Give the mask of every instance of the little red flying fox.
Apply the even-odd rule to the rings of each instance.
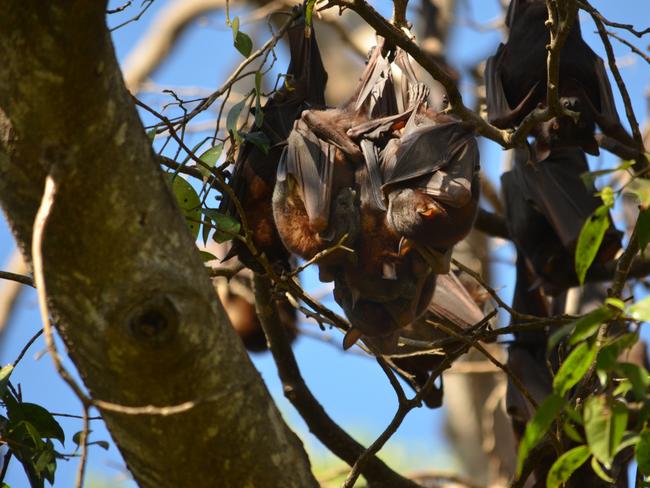
[[[547,45],[549,41],[549,33],[545,23],[548,17],[547,6],[545,0],[511,0],[506,19],[509,30],[508,42],[500,45],[495,55],[488,59],[485,72],[487,96],[487,108],[489,121],[500,128],[512,128],[520,124],[525,117],[539,105],[547,105]],[[633,144],[632,139],[622,127],[615,106],[612,91],[603,62],[583,40],[578,19],[576,18],[560,53],[559,93],[561,105],[565,108],[581,114],[577,123],[567,116],[555,118],[533,129],[533,134],[537,139],[538,160],[545,159],[552,146],[565,145],[578,145],[589,154],[598,154],[599,150],[594,136],[595,123],[606,134],[625,144]]]
[[[594,194],[596,190],[593,186],[587,187],[579,176],[589,170],[583,151],[579,148],[562,147],[554,150],[545,160],[537,163],[530,161],[526,149],[516,149],[513,169],[503,174],[501,179],[509,231],[517,247],[530,263],[547,294],[556,295],[578,283],[574,268],[574,252],[580,232],[585,222],[602,203]],[[621,247],[621,233],[611,226],[606,233],[595,260],[598,263],[604,263],[612,259]]]
[[[287,268],[289,255],[283,245],[274,222],[272,208],[272,197],[278,165],[285,143],[295,121],[305,109],[315,107],[325,107],[324,94],[327,77],[321,58],[313,28],[310,37],[305,36],[305,17],[301,14],[287,31],[291,60],[287,71],[286,84],[273,94],[262,109],[263,117],[261,126],[254,126],[253,131],[262,131],[269,140],[268,154],[251,142],[245,141],[240,147],[230,183],[235,194],[241,203],[252,234],[253,241],[258,251],[265,254],[271,263]],[[242,262],[252,269],[259,269],[259,265],[246,246],[238,240],[234,240],[229,257],[237,255]],[[239,220],[234,203],[224,194],[220,209]]]

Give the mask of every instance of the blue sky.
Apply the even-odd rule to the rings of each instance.
[[[394,393],[375,362],[308,337],[297,340],[295,351],[307,383],[335,420],[365,442],[371,441],[389,422],[396,407]],[[212,90],[223,81],[229,69],[242,58],[231,46],[232,36],[225,25],[223,12],[217,12],[189,30],[180,40],[172,55],[152,77],[160,85],[201,87]],[[444,453],[445,441],[442,432],[443,410],[418,409],[410,414],[399,431],[388,444],[387,451],[401,469],[412,470],[426,467],[453,468],[453,460]],[[42,404],[51,411],[80,414],[81,410],[77,400],[55,373],[49,356],[40,354],[46,346],[40,338],[14,373],[14,381],[21,384],[25,400]],[[35,292],[29,290],[21,296],[18,312],[0,347],[0,361],[3,365],[13,360],[22,346],[41,327]],[[493,53],[500,39],[499,32],[478,32],[467,27],[460,27],[453,32],[449,47],[449,57],[461,71]],[[327,453],[309,433],[297,414],[282,396],[274,365],[268,354],[254,356],[254,362],[288,421],[304,439],[316,463],[327,462]],[[108,452],[96,447],[91,449],[89,465],[90,478],[107,480],[107,486],[135,486],[124,478],[124,465],[102,422],[94,422],[91,438],[110,440],[111,446]],[[638,117],[642,121],[646,120],[645,90],[650,86],[650,68],[630,55],[627,48],[614,41],[614,47]],[[593,1],[593,5],[609,18],[643,27],[650,25],[650,12],[646,0]],[[168,2],[157,0],[140,20],[115,32],[114,39],[118,58],[122,61],[157,13]],[[500,148],[485,141],[482,145],[482,165],[491,179],[498,181],[502,155]],[[473,18],[479,22],[491,21],[497,13],[497,0],[464,0],[460,6],[471,4]],[[508,264],[494,264],[494,285],[508,299],[512,292],[513,268]],[[60,463],[55,487],[73,486],[77,461]],[[0,218],[0,264],[11,254],[14,244],[5,222]],[[583,35],[595,51],[604,56],[600,41],[593,33],[593,23],[582,17]],[[6,479],[12,488],[26,486],[26,480],[19,465],[13,462]],[[79,420],[60,419],[68,438],[82,427]],[[310,290],[323,290],[314,272],[308,272],[303,281]],[[616,160],[608,155],[591,159],[592,168],[613,165]],[[496,254],[500,262],[512,260],[511,246],[503,245]],[[389,13],[390,1],[372,2],[385,14]],[[286,52],[283,47],[279,52],[278,66],[286,66]],[[268,37],[266,27],[261,23],[263,35],[255,40],[257,47]],[[337,331],[329,333],[338,345],[341,338]],[[231,15],[242,13],[239,6],[234,4]],[[620,98],[617,93],[619,112],[624,119]],[[73,447],[69,440],[63,451],[70,452]],[[357,72],[350,75],[350,84],[356,82]],[[638,46],[645,48],[650,41],[646,38]],[[461,8],[459,18],[467,15],[466,8]],[[111,1],[111,7],[122,3]],[[117,20],[109,18],[113,26]]]

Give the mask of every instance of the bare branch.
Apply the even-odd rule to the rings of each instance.
[[[300,414],[313,434],[338,457],[352,466],[365,451],[363,447],[331,419],[304,382],[284,328],[281,324],[271,294],[271,281],[266,277],[255,273],[254,280],[254,287],[257,311],[282,382],[285,395]],[[414,488],[418,485],[393,471],[374,455],[370,455],[361,473],[370,483],[374,481],[395,487]]]

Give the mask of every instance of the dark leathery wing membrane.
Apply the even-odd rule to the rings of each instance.
[[[287,32],[291,57],[285,84],[271,96],[262,109],[263,113],[262,125],[253,127],[252,131],[262,131],[269,140],[269,150],[267,154],[255,144],[245,141],[240,146],[230,182],[236,196],[242,205],[252,233],[253,240],[259,252],[264,253],[271,262],[278,262],[288,268],[288,254],[281,241],[274,222],[271,203],[278,165],[283,150],[283,146],[296,120],[304,109],[324,106],[324,93],[327,77],[321,58],[313,26],[310,37],[305,37],[305,23],[304,16],[299,16]],[[249,267],[258,268],[259,266],[242,243],[235,240],[228,258],[236,254]],[[225,193],[219,210],[239,219],[233,201]]]

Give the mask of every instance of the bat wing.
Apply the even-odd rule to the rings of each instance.
[[[456,325],[464,330],[483,320],[484,314],[454,273],[450,273],[438,275],[436,286],[433,297],[428,307],[429,314],[432,315],[433,319],[441,318]]]
[[[381,191],[382,181],[382,177],[380,165],[380,155],[377,147],[371,140],[363,139],[360,144],[364,158],[365,164],[357,173],[357,182],[360,187],[361,195],[360,195],[362,207],[368,206],[385,211],[386,208]]]
[[[507,46],[501,43],[496,54],[487,60],[485,71],[487,114],[489,122],[497,127],[504,129],[516,126],[534,107],[536,101],[540,99],[540,93],[543,87],[542,83],[538,81],[532,86],[524,98],[513,109],[509,102],[504,87],[502,77],[502,68],[503,60]]]
[[[457,195],[452,195],[456,189],[468,195],[473,175],[478,168],[478,151],[476,143],[471,133],[461,124],[456,121],[448,124],[423,126],[418,127],[400,141],[392,171],[386,175],[382,190],[386,193],[396,186],[400,186],[417,179],[420,189],[434,196],[441,196],[447,194],[449,201],[461,203]],[[455,164],[446,177],[442,175],[430,178],[443,168],[447,167],[457,156],[459,164]],[[454,180],[454,190],[448,185]]]
[[[287,146],[279,165],[277,175],[278,181],[286,181],[290,174],[298,188],[298,193],[302,199],[311,225],[317,231],[324,230],[328,226],[331,197],[333,169],[336,147],[319,139],[312,133],[304,122],[299,119],[289,137]]]
[[[594,106],[593,101],[589,100],[594,116],[596,122],[604,133],[624,144],[634,147],[636,143],[622,125],[616,109],[612,88],[608,78],[606,69],[603,60],[594,53],[595,72],[598,88],[599,100],[599,108]]]
[[[570,250],[574,249],[579,234],[585,221],[600,205],[600,199],[594,196],[595,188],[588,189],[580,177],[582,173],[590,171],[582,149],[570,148],[555,148],[546,160],[540,163],[534,164],[522,162],[523,152],[519,160],[515,162],[517,169],[523,175],[528,193],[536,208],[544,214],[566,248]]]

